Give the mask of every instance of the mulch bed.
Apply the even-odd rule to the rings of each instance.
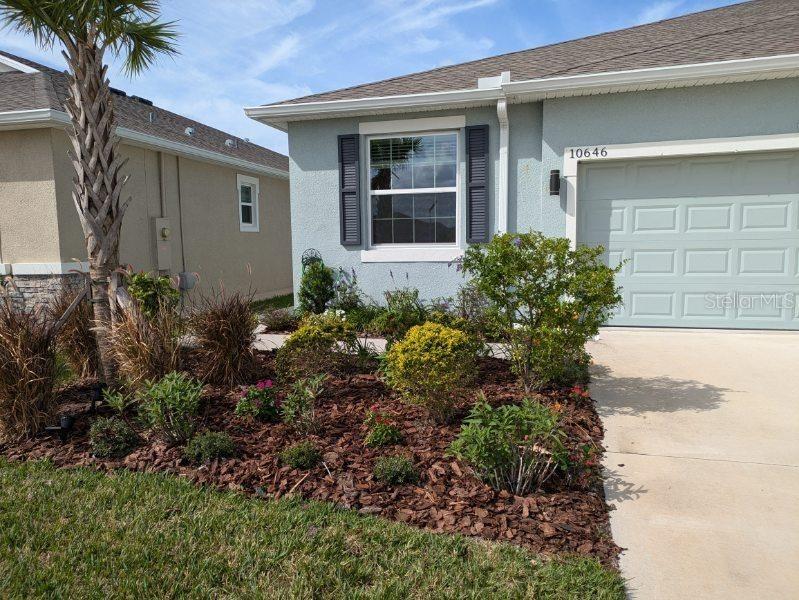
[[[23,460],[48,458],[58,465],[173,473],[199,483],[265,497],[279,497],[290,493],[429,529],[515,543],[542,554],[567,553],[595,557],[607,566],[616,566],[619,548],[611,538],[606,505],[598,470],[576,482],[557,482],[552,490],[524,497],[496,491],[475,477],[468,466],[444,455],[473,399],[463,399],[452,425],[441,426],[430,423],[421,409],[400,403],[373,374],[354,374],[347,378],[329,380],[316,411],[322,426],[312,438],[323,452],[323,464],[305,472],[280,465],[277,456],[283,448],[303,438],[285,425],[253,422],[233,416],[238,390],[206,386],[207,404],[202,428],[226,431],[237,443],[238,457],[198,467],[182,459],[182,449],[153,441],[120,460],[103,460],[92,457],[87,434],[92,417],[87,412],[88,387],[75,385],[63,391],[60,411],[77,415],[74,432],[64,445],[56,436],[45,435],[15,444],[0,445],[0,453],[11,459]],[[558,404],[572,448],[588,444],[601,449],[603,429],[591,399],[572,400],[565,392],[551,392],[540,397],[547,404]],[[493,405],[517,401],[525,396],[503,360],[485,359],[480,362],[479,386]],[[411,457],[422,475],[418,484],[391,487],[375,482],[372,472],[376,458],[389,454],[403,454]],[[362,444],[367,432],[363,422],[367,411],[373,407],[391,414],[405,436],[402,445],[373,449]],[[260,379],[272,375],[272,353],[260,353]]]

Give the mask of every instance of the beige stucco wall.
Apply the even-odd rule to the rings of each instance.
[[[0,131],[0,263],[39,263],[60,262],[58,226],[50,129],[33,129],[22,131]]]
[[[259,232],[239,232],[236,176],[256,174],[134,146],[123,144],[120,151],[129,159],[124,171],[130,177],[122,195],[133,199],[125,217],[121,236],[120,261],[140,270],[151,271],[157,269],[154,218],[164,216],[170,219],[171,273],[176,274],[184,270],[199,273],[202,290],[223,285],[228,289],[253,290],[259,298],[289,291],[291,287],[289,181],[259,175]],[[7,262],[69,262],[86,259],[83,235],[71,196],[72,166],[68,156],[69,143],[65,134],[57,129],[0,132],[0,240],[1,260]],[[27,217],[20,207],[24,201],[29,208]]]

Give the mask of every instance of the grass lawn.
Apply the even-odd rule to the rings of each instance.
[[[539,561],[524,549],[502,544],[491,544],[456,536],[431,534],[402,525],[337,509],[330,505],[293,500],[265,501],[199,487],[171,476],[119,471],[109,475],[85,469],[59,470],[47,463],[10,463],[0,458],[0,593],[1,597],[96,598],[116,597],[421,598],[624,598],[622,578],[591,560]]]
[[[254,301],[251,305],[253,310],[256,312],[262,312],[266,310],[280,308],[288,308],[292,306],[294,301],[293,294],[287,294],[283,295],[277,296],[271,298]]]

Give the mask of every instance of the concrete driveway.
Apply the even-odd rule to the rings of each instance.
[[[621,329],[608,327],[590,347],[596,363],[592,390],[606,427],[606,491],[609,503],[617,508],[610,514],[614,538],[626,550],[620,564],[633,598],[651,599],[768,598],[799,598],[799,333]]]

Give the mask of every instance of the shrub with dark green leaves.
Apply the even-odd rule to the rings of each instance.
[[[182,373],[172,372],[156,382],[148,381],[138,394],[139,413],[144,422],[151,431],[169,443],[174,444],[185,442],[191,438],[195,432],[201,403],[202,383]]]
[[[428,312],[426,307],[420,299],[418,289],[412,288],[403,288],[390,291],[384,293],[386,303],[385,309],[377,314],[372,323],[372,327],[385,337],[389,347],[398,340],[403,338],[412,327],[423,324],[427,320]]]
[[[364,441],[365,445],[371,447],[379,447],[396,444],[402,442],[403,436],[401,431],[390,419],[385,413],[381,413],[373,409],[368,412],[365,420],[365,424],[368,429],[368,433]]]
[[[433,323],[427,323],[412,328],[403,339],[397,342],[386,352],[384,366],[386,383],[400,394],[407,402],[425,407],[436,420],[447,420],[457,399],[457,392],[470,384],[475,374],[476,349],[473,341],[464,332]]]
[[[142,271],[128,273],[126,283],[127,291],[137,302],[143,314],[148,317],[152,317],[163,308],[171,310],[176,308],[180,299],[180,293],[173,285],[169,277],[156,275]]]
[[[335,297],[333,271],[321,261],[316,261],[307,265],[302,275],[298,295],[300,311],[304,313],[322,314],[327,308],[329,302]]]
[[[94,455],[99,458],[119,458],[127,455],[136,447],[139,441],[138,436],[125,421],[117,417],[98,417],[92,422],[89,432],[89,441]]]
[[[190,440],[184,451],[184,456],[191,462],[197,464],[206,464],[218,459],[229,458],[235,454],[235,444],[228,434],[223,432],[206,432],[197,435]]]
[[[602,262],[603,248],[582,246],[572,249],[569,239],[548,237],[537,232],[525,234],[501,234],[493,237],[489,244],[469,246],[462,262],[463,271],[472,276],[473,285],[492,303],[489,312],[494,330],[508,347],[512,368],[527,389],[570,385],[587,377],[586,368],[589,358],[585,348],[587,342],[611,316],[614,309],[621,301],[620,291],[615,282],[616,270],[607,266]]]
[[[565,472],[568,466],[568,455],[564,446],[565,434],[559,422],[559,414],[536,400],[527,398],[519,405],[511,404],[493,408],[483,398],[474,407],[464,423],[458,436],[450,446],[449,453],[469,464],[482,479],[497,489],[504,489],[516,495],[524,495],[538,491],[557,471]]]
[[[282,464],[287,465],[295,469],[306,470],[310,469],[317,465],[321,460],[321,453],[314,443],[309,440],[304,440],[288,447],[281,451],[279,457]]]
[[[374,476],[377,481],[385,484],[394,486],[409,483],[416,483],[419,479],[419,473],[411,460],[404,456],[385,456],[379,458],[376,462],[374,468]]]

